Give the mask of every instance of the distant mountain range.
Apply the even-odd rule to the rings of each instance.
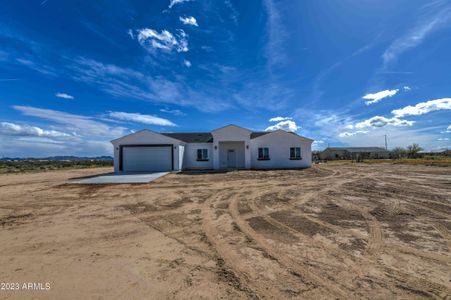
[[[109,156],[104,156],[88,157],[68,156],[49,156],[51,157],[36,158],[32,157],[24,158],[16,157],[14,158],[10,157],[6,157],[0,158],[0,160],[4,161],[17,160],[55,160],[53,161],[70,160],[74,161],[81,160],[113,160],[113,157]]]

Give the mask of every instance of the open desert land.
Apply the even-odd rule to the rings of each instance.
[[[239,171],[211,174],[170,174],[148,184],[126,185],[82,185],[66,184],[67,179],[107,172],[109,168],[62,171],[0,176],[0,282],[50,282],[50,291],[0,291],[0,298],[119,299],[244,299],[249,298],[348,299],[359,298],[384,299],[449,298],[451,293],[451,168],[384,164],[364,165],[333,165],[321,165],[305,170]]]

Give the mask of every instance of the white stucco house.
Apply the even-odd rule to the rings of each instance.
[[[268,132],[256,132],[234,125],[229,125],[209,132],[197,133],[160,133],[147,130],[142,130],[111,141],[114,147],[114,171],[118,173],[123,172],[150,172],[192,170],[247,169],[302,168],[311,167],[311,145],[313,140],[300,136],[295,133],[279,130]]]

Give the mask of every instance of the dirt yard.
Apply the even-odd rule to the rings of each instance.
[[[244,171],[216,174],[170,174],[149,184],[137,185],[82,186],[65,184],[66,179],[110,171],[110,169],[92,169],[0,176],[0,283],[50,283],[50,290],[0,290],[0,298],[119,299],[206,299],[255,298],[344,299],[361,298],[382,299],[451,298],[451,168],[390,165],[338,166],[316,166],[312,169],[285,171]]]

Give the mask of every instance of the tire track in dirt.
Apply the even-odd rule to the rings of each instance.
[[[302,265],[298,262],[290,258],[285,254],[280,252],[276,247],[266,241],[266,238],[260,236],[247,222],[241,218],[238,209],[239,198],[235,197],[232,198],[229,206],[229,210],[232,217],[239,227],[242,232],[250,239],[254,241],[270,256],[277,260],[282,265],[293,273],[305,278],[314,283],[320,285],[324,290],[328,292],[330,296],[352,297],[355,297],[351,291],[339,283],[315,274],[308,270],[308,266],[305,264]],[[256,214],[264,218],[265,215]],[[291,229],[284,228],[286,231]]]
[[[431,282],[424,278],[420,278],[391,267],[385,266],[381,266],[387,276],[393,278],[397,282],[396,287],[407,290],[409,290],[414,293],[420,294],[439,299],[444,299],[449,296],[450,292],[449,288],[440,284]],[[334,199],[342,205],[347,206],[351,209],[355,209],[361,212],[365,219],[369,228],[370,237],[368,243],[367,253],[371,255],[367,257],[371,260],[370,256],[374,256],[372,261],[377,262],[377,257],[385,251],[385,243],[383,239],[383,233],[382,228],[377,219],[366,210],[361,208],[357,205],[351,203],[342,199]],[[399,209],[400,203],[398,202],[388,206],[392,213]],[[363,265],[368,271],[370,264]],[[417,290],[419,286],[422,290]],[[343,192],[346,196],[346,191]],[[409,204],[413,204],[410,201]],[[413,286],[417,288],[412,288]]]
[[[359,208],[354,207],[350,209],[356,210],[361,214],[368,226],[369,238],[365,237],[361,234],[352,230],[347,230],[337,226],[331,225],[309,216],[301,211],[298,213],[307,219],[320,225],[331,229],[337,232],[351,235],[357,238],[363,238],[367,240],[367,249],[366,253],[373,253],[381,249],[383,237],[381,227],[378,225],[377,220],[370,215]],[[342,186],[351,183],[356,179],[350,179],[348,173],[336,170],[333,175],[342,175],[339,177],[335,177],[334,180],[339,179],[339,182],[334,182],[334,185],[331,184],[325,187],[323,185],[319,186],[317,191],[308,193],[302,201],[296,203],[296,205],[291,205],[292,208],[297,209],[303,204],[308,202],[315,198],[323,197],[326,198],[335,204],[339,204],[334,197],[327,196],[327,193],[333,191],[339,191]],[[359,180],[363,177],[359,176]],[[349,206],[347,202],[345,204]]]
[[[427,204],[434,205],[442,207],[446,207],[446,209],[451,211],[451,205],[438,201],[430,199],[422,199],[419,195],[415,195],[415,198],[410,195],[405,195],[401,193],[396,193],[396,197],[402,200],[405,204],[417,207],[425,210],[432,213],[440,216],[445,219],[449,218],[449,213],[444,213],[440,210],[432,208]],[[396,191],[400,189],[397,187],[393,187],[393,183],[388,179],[376,176],[371,179],[375,182],[379,184],[383,187],[387,187]],[[444,190],[443,188],[432,188],[428,186],[425,186],[429,192],[434,189],[434,193],[441,196],[445,194],[451,195],[448,190]],[[382,194],[385,196],[389,196],[395,192],[391,191],[387,191]],[[399,199],[393,199],[393,201],[398,201],[399,205]]]
[[[344,268],[341,276],[340,273],[336,276],[342,280],[347,277],[350,277],[350,281],[347,285],[348,290],[350,291],[358,287],[349,285],[354,284],[360,279],[366,279],[368,275],[368,271],[370,264],[373,268],[377,263],[371,260],[373,255],[365,255],[361,257],[354,257],[349,253],[336,247],[330,246],[323,242],[315,240],[284,224],[276,220],[270,216],[255,203],[255,199],[246,199],[249,203],[254,212],[254,214],[263,218],[269,223],[279,228],[283,231],[289,232],[300,240],[307,242],[307,244],[323,249],[327,250],[335,259],[339,259],[348,269]]]
[[[413,248],[405,245],[402,245],[402,246],[390,243],[386,243],[385,246],[385,252],[393,254],[394,253],[398,253],[400,252],[408,254],[414,256],[422,257],[422,258],[430,260],[434,260],[438,262],[446,264],[450,264],[450,259],[447,257],[443,255],[433,253],[429,253],[419,250]]]
[[[320,277],[309,277],[299,271],[305,272],[309,267],[307,263],[306,267],[300,263],[294,264],[297,260],[288,253],[266,248],[264,237],[256,231],[254,236],[245,233],[236,218],[244,218],[237,210],[241,199],[251,205],[252,212],[245,215],[247,219],[254,217],[265,217],[267,221],[284,231],[306,241],[311,241],[312,245],[324,246],[323,242],[314,240],[302,235],[297,231],[271,218],[266,210],[257,209],[256,198],[269,192],[273,189],[283,189],[277,193],[277,198],[286,198],[284,189],[290,185],[276,183],[269,186],[265,184],[255,184],[245,185],[245,193],[235,185],[224,183],[218,191],[208,198],[203,207],[209,203],[208,211],[212,223],[207,226],[204,222],[204,209],[202,209],[202,227],[217,256],[219,272],[227,275],[223,279],[230,282],[233,287],[245,293],[249,298],[286,298],[287,294],[278,288],[268,291],[267,286],[271,286],[272,282],[261,277],[257,271],[245,264],[248,259],[240,252],[240,248],[234,241],[222,236],[220,230],[215,224],[214,217],[218,210],[215,205],[222,201],[228,204],[228,212],[242,232],[233,232],[234,236],[246,235],[250,242],[254,242],[258,246],[247,246],[263,252],[265,256],[279,264],[281,268],[289,271],[292,277],[304,278],[303,281],[308,281],[314,288],[320,290],[325,286],[332,285],[326,281],[335,278],[344,279],[340,272],[331,276],[316,274],[316,270],[311,270],[312,274]],[[447,288],[389,267],[385,266],[379,268],[394,280],[388,283],[385,277],[368,277],[370,268],[378,267],[377,257],[385,251],[395,249],[386,244],[380,245],[369,243],[363,258],[354,258],[354,264],[347,261],[348,270],[341,271],[344,276],[348,273],[353,273],[354,277],[350,281],[356,289],[360,284],[360,280],[369,280],[390,286],[393,290],[400,289],[431,297],[442,297],[448,295]],[[362,213],[370,233],[370,240],[382,240],[382,229],[377,220],[365,209],[361,209],[346,199],[336,199],[326,193],[331,190],[346,194],[346,190],[343,185],[363,178],[350,169],[340,173],[337,184],[333,183],[327,186],[322,185],[318,182],[316,186],[310,182],[309,189],[316,189],[318,192],[307,192],[293,205],[291,201],[282,203],[292,208],[298,208],[317,197],[324,197],[344,208],[354,209]],[[340,250],[337,256],[334,246],[329,248],[335,260],[343,261],[347,257],[353,257],[348,253]],[[306,215],[313,222],[338,232],[349,232],[345,229],[335,230],[337,226],[328,226],[322,222]],[[348,294],[350,287],[348,282],[345,286],[338,284],[346,298],[357,297],[356,295]],[[391,211],[395,212],[400,209],[400,204],[397,200],[386,207]],[[230,208],[236,200],[236,206],[235,219]],[[338,294],[333,291],[328,291],[330,296]],[[210,235],[206,231],[205,226],[210,227]],[[300,294],[305,296],[312,289]],[[437,258],[435,254],[428,258]],[[240,220],[246,224],[248,220]],[[416,250],[411,253],[417,253],[420,251]],[[225,211],[222,206],[220,212]],[[299,179],[300,185],[304,182]],[[408,250],[403,247],[401,251]],[[304,217],[304,212],[299,214]],[[269,247],[275,247],[271,243]]]
[[[375,256],[381,253],[384,244],[383,241],[383,235],[381,227],[376,218],[375,218],[367,212],[359,207],[343,201],[338,201],[332,197],[327,197],[327,193],[333,191],[337,191],[341,189],[343,185],[351,183],[356,179],[349,178],[349,172],[334,170],[333,174],[326,177],[334,177],[334,181],[339,181],[327,186],[319,185],[317,191],[306,193],[301,201],[297,200],[296,205],[291,205],[292,208],[299,208],[299,206],[321,196],[326,197],[333,203],[338,204],[346,208],[356,210],[361,214],[368,226],[369,237],[367,239],[367,248],[363,256]],[[338,232],[344,233],[348,233],[359,238],[363,236],[353,231],[338,228],[338,226],[329,226],[318,220],[310,217],[306,213],[299,212],[300,215],[305,218],[320,225]],[[340,257],[345,261],[352,256],[348,253],[332,247],[328,247],[325,243],[320,243],[310,238],[311,243],[320,245],[328,249]],[[269,216],[264,216],[268,222],[271,222],[275,225],[282,226],[292,231],[292,229],[274,219]],[[254,209],[258,210],[257,215],[266,215],[258,206],[253,198]],[[359,274],[359,269],[349,264],[347,265],[355,270],[352,270],[358,274]],[[362,259],[361,264],[365,264],[368,262]],[[301,239],[307,239],[308,237],[304,235]],[[368,177],[372,175],[367,174],[363,177]],[[363,179],[359,175],[357,179]],[[297,234],[299,237],[299,232],[294,230]]]
[[[361,209],[360,210],[368,225],[370,234],[369,243],[364,256],[355,259],[359,271],[355,273],[353,281],[357,281],[359,277],[364,278],[368,275],[370,269],[379,267],[387,274],[392,274],[388,276],[396,279],[396,281],[403,282],[402,288],[408,288],[413,286],[417,287],[421,287],[423,292],[432,297],[437,297],[440,299],[445,299],[445,296],[449,295],[449,289],[446,287],[439,284],[433,283],[423,278],[420,278],[406,273],[392,267],[378,265],[377,258],[386,251],[387,251],[386,244],[383,240],[383,235],[381,227],[377,220],[372,215]],[[409,251],[409,253],[444,262],[449,263],[449,259],[445,257],[437,255],[425,253],[417,250],[398,246],[387,247],[391,249],[401,251]],[[391,282],[391,285],[395,286],[397,285]],[[351,206],[351,208],[358,209],[354,206]]]
[[[326,249],[332,253],[337,257],[341,257],[343,262],[349,259],[352,255],[336,247],[330,246],[323,242],[315,240],[306,235],[301,233],[297,230],[290,227],[284,224],[273,218],[270,214],[276,211],[269,211],[269,212],[256,203],[258,196],[250,199],[246,199],[248,202],[255,215],[264,218],[268,222],[272,224],[277,227],[289,232],[297,237],[301,240],[306,240],[310,244]],[[336,232],[335,227],[339,226],[329,226],[318,220],[314,218],[310,217],[305,214],[301,212],[296,211],[296,214],[314,223]],[[265,193],[265,191],[260,191],[261,195]],[[291,206],[294,208],[296,206]],[[359,270],[354,270],[357,272]]]
[[[333,170],[331,171],[323,167],[316,167],[322,170],[331,172],[331,174],[323,177],[321,177],[321,182],[316,182],[316,184],[309,187],[315,191],[308,191],[303,194],[301,198],[295,198],[296,202],[297,203],[293,204],[289,202],[283,203],[290,206],[290,208],[294,209],[303,217],[307,219],[312,222],[316,223],[321,226],[326,227],[334,231],[347,234],[352,235],[358,238],[367,238],[361,234],[352,230],[348,230],[338,226],[332,224],[326,223],[310,216],[306,213],[299,211],[303,204],[307,203],[313,200],[318,199],[322,197],[326,198],[327,192],[335,190],[345,184],[353,182],[353,179],[349,179],[349,174],[344,172],[340,170]],[[338,183],[334,183],[333,187],[330,185],[324,186],[323,181],[328,178],[332,178],[335,180],[339,179],[342,180]],[[279,192],[280,198],[284,197],[283,191]],[[304,187],[302,180],[298,181],[299,185]],[[269,190],[272,190],[267,185],[263,186]],[[311,180],[306,179],[305,182],[311,183]]]
[[[368,246],[366,250],[366,255],[361,259],[362,263],[360,263],[363,272],[367,273],[371,264],[373,265],[377,264],[377,257],[385,251],[385,245],[383,231],[381,226],[377,219],[366,210],[356,205],[342,199],[332,197],[329,199],[342,206],[359,211],[364,218],[367,224],[369,233]],[[412,286],[421,288],[421,292],[431,297],[443,299],[449,295],[449,288],[429,281],[428,280],[411,275],[391,267],[381,266],[385,273],[402,283],[402,284],[395,285],[399,288],[409,290],[415,294],[416,290]],[[334,190],[341,192],[346,196],[346,190],[342,190],[345,183],[351,183],[355,180],[360,180],[365,177],[369,179],[373,177],[367,173],[363,176],[358,176],[358,178],[349,180],[348,182],[342,180],[338,183],[334,183]],[[389,206],[389,209],[393,212],[399,209],[400,203],[398,201]],[[319,192],[325,193],[332,189],[327,189]],[[349,174],[343,173],[341,175],[345,175],[349,176]],[[435,259],[438,256],[432,255]]]
[[[227,242],[225,238],[218,230],[215,225],[213,214],[214,214],[213,205],[217,200],[227,196],[231,196],[232,191],[228,190],[229,191],[219,192],[216,195],[205,202],[202,209],[202,227],[205,234],[218,256],[217,260],[220,268],[227,268],[224,272],[230,273],[229,282],[233,287],[246,293],[249,298],[280,299],[287,297],[276,289],[272,283],[266,279],[258,275],[258,271],[247,268],[246,258],[241,255],[231,244]]]
[[[372,216],[369,212],[363,209],[357,205],[355,205],[348,201],[345,201],[336,197],[328,197],[334,203],[345,208],[358,211],[364,219],[368,227],[368,231],[369,235],[367,241],[367,247],[365,253],[367,255],[376,256],[381,253],[382,249],[384,245],[384,236],[380,225],[376,218]],[[368,180],[372,180],[372,174],[367,173],[363,175],[357,170],[353,170],[351,174],[347,173],[341,175],[349,177],[351,175],[356,175],[347,180],[342,178],[338,183],[334,182],[333,188],[328,188],[324,193],[331,191],[342,192],[346,195],[347,190],[344,187],[345,184],[350,184],[357,180],[367,179]]]
[[[396,215],[401,209],[402,205],[409,207],[415,207],[429,212],[433,214],[438,215],[448,220],[449,216],[440,212],[422,204],[421,205],[422,200],[412,199],[409,197],[404,197],[401,195],[396,195],[397,197],[402,199],[402,204],[399,199],[389,199],[393,201],[386,205],[389,214]],[[424,252],[404,245],[402,246],[391,244],[390,243],[385,246],[392,252],[395,251],[401,251],[409,254],[439,261],[449,263],[449,259],[445,256],[437,254]],[[447,242],[448,249],[451,249],[451,241],[449,232],[446,227],[439,223],[435,222],[432,225],[440,234]],[[392,183],[390,179],[382,179],[376,176],[373,180],[383,185],[388,181],[391,185]],[[441,203],[436,201],[428,200],[429,203],[437,203],[441,205],[446,205],[445,203]],[[439,190],[443,193],[443,188]]]
[[[353,236],[360,239],[369,239],[365,235],[360,233],[353,230],[346,229],[339,226],[327,223],[319,219],[313,217],[306,213],[302,211],[302,206],[307,203],[311,202],[313,200],[321,198],[332,200],[325,194],[334,189],[330,188],[324,188],[324,186],[316,186],[317,191],[313,192],[305,192],[301,198],[296,198],[296,203],[286,202],[285,201],[284,205],[288,205],[291,209],[295,210],[297,214],[310,221],[319,225],[327,228],[335,232]],[[267,213],[273,212],[274,210],[270,211],[267,207],[263,208],[255,202],[253,198],[254,204],[258,206],[260,211]],[[283,198],[284,195],[283,192],[279,192],[279,197]],[[353,181],[347,180],[341,183],[342,184],[349,183]],[[268,191],[272,190],[269,187]],[[263,194],[259,196],[265,196]],[[320,189],[323,187],[323,190]]]
[[[334,199],[335,202],[343,207],[353,210],[359,211],[363,217],[368,227],[369,234],[367,247],[365,252],[371,256],[376,256],[381,253],[382,249],[384,246],[384,240],[383,242],[384,236],[380,224],[375,217],[374,217],[369,213],[365,210],[356,205],[340,200]]]
[[[448,249],[451,249],[451,236],[450,232],[444,225],[436,223],[436,224],[433,225],[435,229],[439,232],[442,237],[446,240]]]

